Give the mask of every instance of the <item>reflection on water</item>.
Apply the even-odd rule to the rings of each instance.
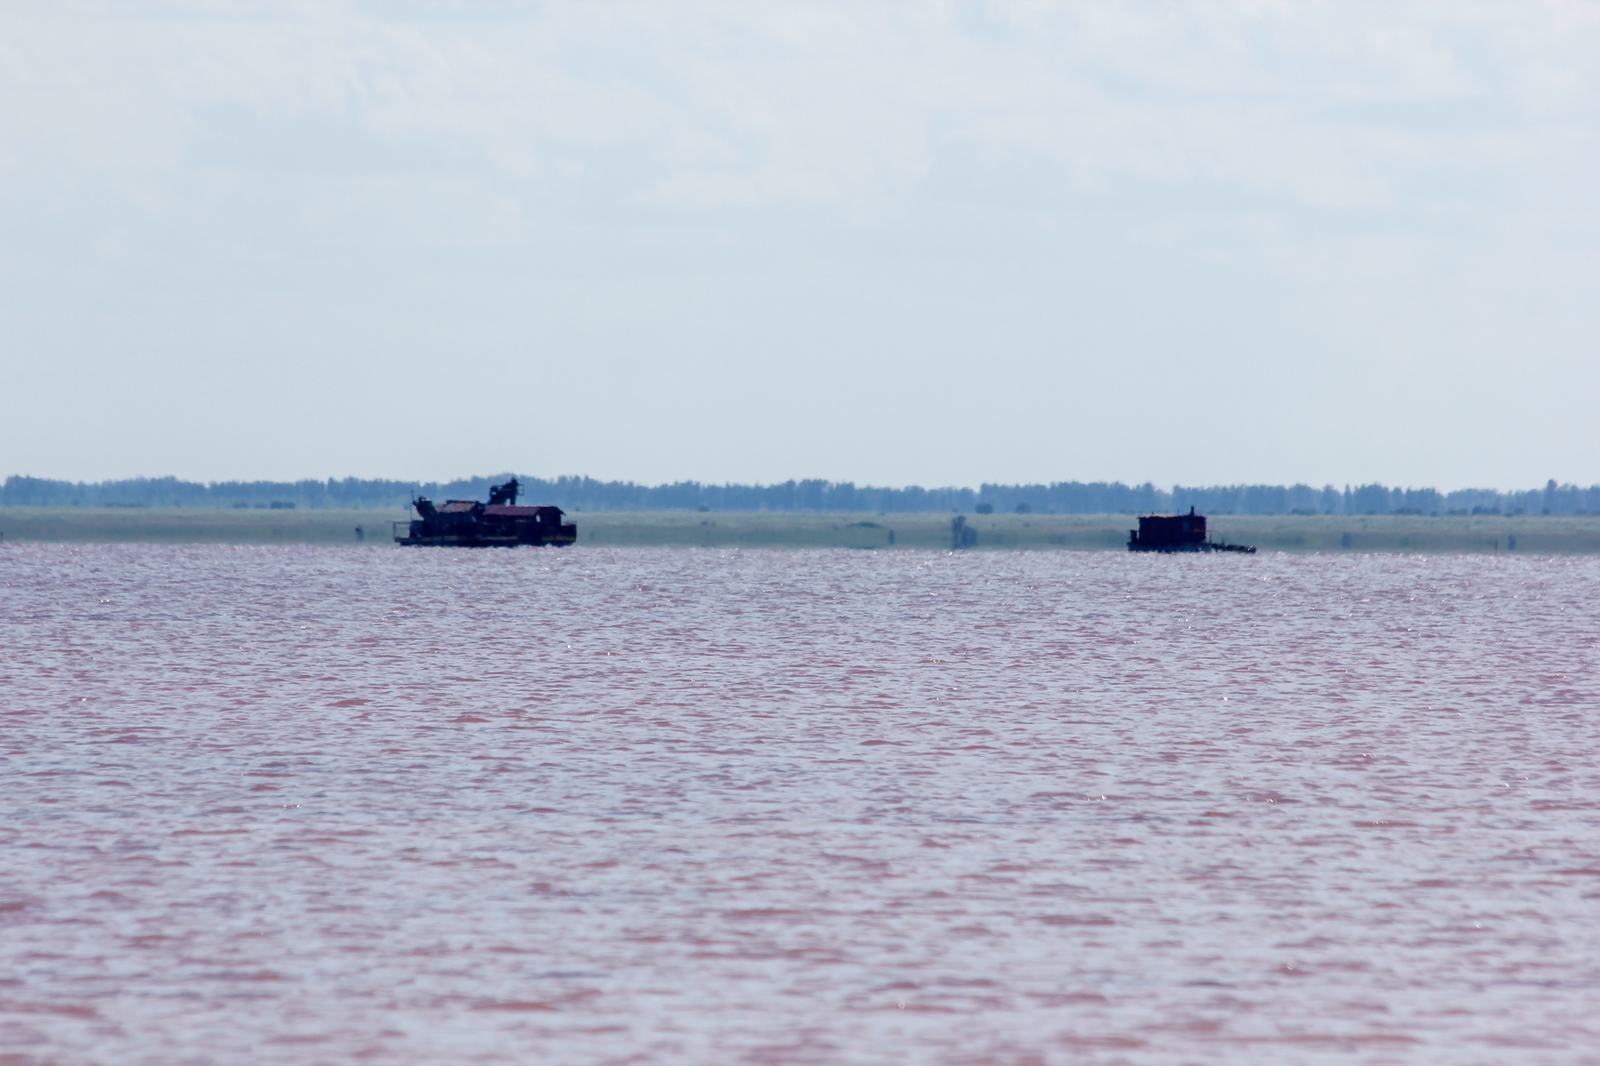
[[[1153,557],[1112,554],[951,555],[620,550],[409,551],[374,549],[0,546],[0,1063],[983,1063],[1600,1062],[1600,778],[1596,772],[1600,560],[1473,557]]]

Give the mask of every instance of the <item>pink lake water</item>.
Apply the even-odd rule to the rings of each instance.
[[[1355,556],[1158,557],[1108,553],[964,554],[553,549],[503,551],[4,544],[0,566],[0,1064],[558,1063],[563,1064],[1600,1063],[1600,558]]]

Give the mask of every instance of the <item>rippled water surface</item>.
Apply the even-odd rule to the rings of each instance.
[[[0,545],[0,1063],[1015,1063],[1600,1063],[1599,560],[1490,557],[1228,557],[610,550],[452,550]]]

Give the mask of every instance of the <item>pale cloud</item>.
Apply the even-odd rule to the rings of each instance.
[[[308,321],[332,323],[346,383],[371,373],[390,408],[406,402],[430,337],[461,336],[483,353],[453,365],[556,389],[620,397],[622,421],[663,440],[652,403],[704,395],[726,410],[759,403],[767,379],[822,402],[796,338],[842,356],[835,430],[878,411],[885,441],[914,438],[924,415],[1006,403],[999,381],[1034,381],[1036,393],[1105,389],[1105,412],[1036,431],[946,463],[910,447],[806,447],[797,415],[780,445],[719,451],[710,439],[558,450],[558,467],[641,477],[851,476],[879,480],[1046,477],[1510,478],[1581,446],[1572,403],[1528,385],[1463,385],[1451,368],[1505,365],[1518,337],[1539,337],[1537,372],[1588,385],[1596,319],[1573,294],[1596,277],[1600,6],[1593,3],[771,3],[9,5],[0,15],[0,172],[18,344],[5,358],[92,360],[90,334],[163,337],[137,349],[162,381],[182,381],[268,286]],[[1211,467],[1157,444],[1137,455],[1102,446],[1124,411],[1172,412],[1193,401],[1281,412],[1311,387],[1370,411],[1372,444],[1341,458],[1307,446]],[[291,464],[333,463],[338,471],[449,474],[512,462],[461,450],[440,470],[422,446],[397,456],[343,438],[307,441]],[[1411,416],[1437,437],[1457,418],[1501,417],[1509,387],[1530,444],[1515,456],[1464,441],[1457,460],[1382,423]],[[289,459],[253,453],[244,436],[206,469],[180,469],[181,439],[151,449],[140,471],[240,476]],[[56,473],[29,420],[40,404],[12,401],[0,459]],[[1184,351],[1289,370],[1221,386],[1195,373]],[[988,383],[958,382],[997,332],[1010,338]],[[1360,400],[1362,375],[1448,396]],[[317,345],[316,337],[281,338],[282,317],[253,332],[247,344]],[[686,381],[662,380],[643,348],[667,346]],[[764,356],[770,379],[734,368],[779,333]],[[1121,362],[1164,370],[1132,384],[1106,369]],[[1600,477],[1600,456],[1578,455],[1564,477]],[[468,276],[467,295],[402,300],[400,292],[443,291]],[[131,273],[85,281],[89,261]],[[85,442],[83,473],[131,472],[100,465]],[[71,384],[29,371],[47,394]],[[203,288],[224,311],[186,302]],[[1018,302],[1031,285],[1060,296]],[[271,403],[300,403],[286,382]],[[912,394],[919,414],[893,413]]]
[[[492,176],[581,183],[594,169],[628,167],[625,201],[696,208],[792,203],[856,206],[903,195],[928,179],[939,152],[975,152],[990,160],[1043,159],[1067,189],[1097,189],[1128,179],[1176,185],[1203,180],[1328,206],[1384,202],[1430,166],[1487,172],[1562,155],[1563,135],[1590,140],[1597,106],[1592,57],[1600,28],[1594,5],[1126,5],[840,4],[776,3],[399,7],[417,18],[385,17],[385,5],[274,5],[235,15],[210,8],[81,7],[69,21],[54,6],[13,14],[7,38],[11,137],[107,174],[174,173],[204,131],[207,108],[235,104],[265,123],[330,118],[358,137],[466,158]]]

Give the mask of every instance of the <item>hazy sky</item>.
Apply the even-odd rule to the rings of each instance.
[[[1600,479],[1600,3],[1008,3],[770,2],[30,4],[12,0],[0,9],[0,472],[78,479],[174,474],[187,478],[444,477],[504,470],[651,481],[828,478],[878,484],[1091,480],[1515,486]]]

